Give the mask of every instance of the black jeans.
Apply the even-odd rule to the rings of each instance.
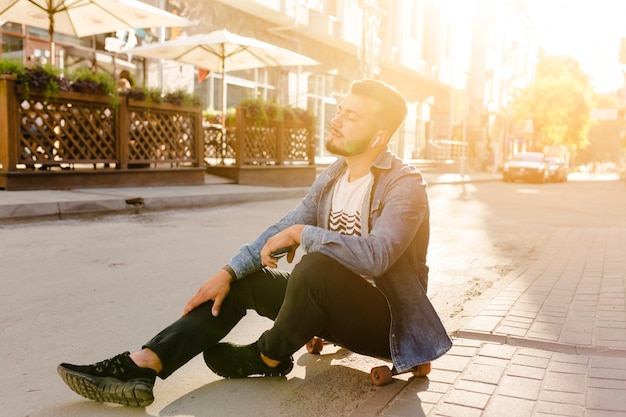
[[[211,315],[212,300],[198,307],[163,330],[144,346],[154,351],[159,357],[163,365],[163,370],[159,376],[165,378],[194,357],[220,341],[245,315],[248,309],[254,310],[260,315],[274,320],[273,327],[262,334],[258,341],[259,350],[268,357],[277,360],[284,360],[298,350],[315,335],[331,341],[356,353],[383,358],[390,358],[389,342],[390,314],[386,299],[382,293],[360,276],[351,272],[334,260],[319,253],[312,253],[304,256],[291,273],[266,268],[249,276],[232,282],[230,293],[224,301],[218,318]]]

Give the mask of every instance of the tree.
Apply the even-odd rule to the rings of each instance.
[[[542,151],[544,147],[563,145],[573,151],[587,146],[588,141],[587,136],[591,126],[590,111],[593,105],[594,94],[587,77],[581,70],[578,62],[571,57],[551,56],[545,56],[540,59],[537,67],[535,80],[527,88],[516,90],[512,103],[512,118],[515,125],[523,125],[528,120],[532,121],[533,133],[531,144],[532,150]]]
[[[596,121],[589,131],[589,145],[577,154],[577,163],[589,163],[599,161],[619,163],[622,157],[623,139],[622,132],[624,128],[624,114],[626,111],[625,107],[620,108],[619,103],[614,94],[606,94],[602,95],[598,94],[596,108],[603,110],[608,110],[613,109],[617,117],[604,118]]]

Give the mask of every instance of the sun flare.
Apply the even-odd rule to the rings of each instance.
[[[598,92],[614,91],[622,87],[624,78],[619,62],[619,55],[621,38],[626,36],[626,25],[623,20],[626,15],[626,2],[618,0],[526,0],[529,13],[536,29],[538,44],[550,55],[569,55],[580,63],[582,71],[590,76],[591,83]]]

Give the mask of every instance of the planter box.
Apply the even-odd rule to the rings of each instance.
[[[0,189],[10,190],[179,185],[204,185],[204,171],[232,179],[241,184],[285,186],[309,186],[315,179],[313,136],[312,128],[292,123],[271,123],[261,125],[245,118],[245,110],[238,108],[236,114],[236,126],[224,129],[214,126],[203,127],[201,108],[152,103],[133,100],[122,94],[118,103],[111,103],[110,97],[66,92],[47,97],[35,92],[28,93],[16,83],[16,77],[0,75],[0,185]]]
[[[279,122],[260,124],[246,117],[245,112],[241,107],[236,110],[236,126],[224,130],[215,127],[205,128],[205,156],[208,163],[207,172],[233,180],[239,184],[273,186],[310,186],[315,179],[317,170],[314,164],[313,133],[311,129],[294,123]],[[209,161],[217,161],[212,166]]]
[[[294,165],[292,166],[215,166],[206,168],[208,173],[231,179],[238,184],[249,185],[289,187],[310,186],[315,180],[317,173],[317,168],[313,165]]]
[[[0,126],[0,189],[28,189],[77,188],[203,184],[203,138],[201,108],[140,102],[129,99],[123,94],[118,103],[111,103],[110,97],[66,92],[62,92],[49,97],[33,92],[28,93],[16,84],[16,77],[0,76],[0,119],[8,121]]]

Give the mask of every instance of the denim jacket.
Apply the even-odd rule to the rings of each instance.
[[[302,234],[301,247],[305,252],[320,252],[334,259],[355,273],[371,278],[387,299],[391,313],[390,346],[394,366],[401,373],[416,365],[434,360],[447,352],[453,345],[440,319],[426,295],[429,269],[426,264],[426,256],[430,233],[427,185],[419,171],[414,167],[403,162],[388,150],[379,155],[371,169],[374,178],[369,195],[364,204],[366,216],[362,215],[362,236],[343,235],[328,230],[328,224],[333,188],[348,166],[341,157],[321,173],[299,205],[262,233],[255,241],[242,247],[239,253],[227,263],[238,279],[262,268],[260,251],[269,237],[294,224],[305,224]]]

